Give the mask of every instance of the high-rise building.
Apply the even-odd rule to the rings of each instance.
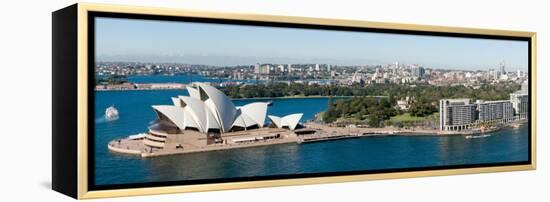
[[[527,119],[529,113],[528,94],[518,91],[518,92],[510,94],[510,100],[486,101],[479,100],[475,103],[471,104],[469,99],[442,99],[439,104],[440,122],[440,130],[447,131],[457,131],[466,130],[479,127],[485,123],[505,123],[520,119]]]
[[[260,70],[261,72],[260,68],[260,64],[258,62],[256,65],[255,63],[254,70],[255,75],[256,74],[260,74]]]
[[[528,118],[529,114],[529,102],[528,104],[529,99],[528,94],[520,91],[510,94],[510,101],[512,105],[514,112],[515,115],[520,119],[524,119]]]
[[[412,73],[413,77],[419,78],[420,79],[424,78],[425,72],[425,71],[424,67],[420,66],[414,66],[412,69]]]
[[[440,122],[440,130],[464,130],[469,129],[476,119],[476,104],[471,104],[469,99],[442,99],[439,104]]]
[[[514,112],[512,104],[509,100],[489,101],[484,101],[478,100],[477,104],[478,116],[478,120],[482,122],[500,120],[506,122],[510,122],[513,118]]]
[[[494,80],[498,80],[500,76],[500,72],[493,69],[489,69],[488,73],[489,75],[489,79]]]
[[[272,70],[272,69],[271,65],[265,65],[264,68],[263,73],[266,74],[270,74]]]
[[[316,64],[315,67],[315,71],[319,72],[320,71],[320,67],[319,64]]]
[[[500,67],[500,74],[502,75],[506,75],[507,74],[505,68],[505,63],[503,60],[502,63],[501,61],[499,65]]]
[[[327,72],[331,72],[331,65],[329,64],[327,64]]]

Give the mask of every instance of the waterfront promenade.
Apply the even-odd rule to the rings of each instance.
[[[145,138],[141,138],[133,139],[129,137],[110,141],[108,145],[108,149],[114,152],[133,155],[138,155],[142,157],[149,157],[182,154],[222,150],[263,146],[278,144],[297,143],[300,141],[294,132],[285,129],[271,128],[262,128],[251,131],[244,131],[225,133],[218,138],[208,138],[202,133],[195,131],[186,131],[181,134],[161,134],[157,132],[150,131]],[[155,132],[155,135],[150,134]],[[160,134],[164,137],[159,137]]]
[[[162,134],[164,138],[159,138],[158,134],[152,135],[150,131],[146,138],[141,138],[133,139],[129,137],[111,141],[108,145],[108,149],[113,152],[134,155],[138,155],[142,157],[150,157],[214,151],[253,147],[295,143],[296,144],[354,138],[380,136],[439,136],[462,135],[472,135],[479,134],[479,131],[442,131],[435,129],[405,129],[388,127],[384,128],[364,128],[342,127],[332,127],[317,123],[310,122],[305,124],[303,129],[292,130],[273,128],[263,128],[252,131],[244,131],[225,133],[216,139],[208,139],[204,134],[194,131],[185,131],[184,134]],[[483,132],[492,132],[514,125],[505,125],[507,126],[485,131]],[[150,146],[156,144],[159,146],[153,147]],[[151,140],[158,140],[152,143]]]

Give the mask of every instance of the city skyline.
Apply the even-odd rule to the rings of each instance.
[[[500,61],[505,61],[507,71],[527,70],[528,62],[528,43],[521,41],[461,38],[378,33],[267,27],[162,21],[103,18],[96,18],[96,61],[155,62],[166,62],[222,66],[245,65],[260,63],[312,63],[342,65],[374,65],[395,63],[419,64],[429,68],[446,69],[477,70],[498,69]]]

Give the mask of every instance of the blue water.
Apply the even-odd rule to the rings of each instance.
[[[95,132],[95,180],[97,185],[189,180],[290,174],[364,170],[379,169],[474,164],[524,161],[528,160],[528,131],[526,126],[515,129],[508,129],[497,132],[486,138],[468,139],[459,136],[453,137],[418,136],[412,137],[395,136],[379,137],[370,137],[304,144],[291,144],[262,147],[151,158],[143,158],[110,153],[106,145],[110,140],[146,131],[149,123],[156,118],[150,105],[171,104],[170,96],[187,95],[186,90],[166,90],[164,91],[132,91],[96,92],[95,115],[96,119]],[[325,98],[316,98],[312,99],[273,99],[273,105],[268,110],[268,114],[283,115],[294,113],[304,113],[303,121],[313,118],[315,113],[325,110],[329,101]],[[105,108],[113,104],[119,110],[120,118],[114,121],[107,121],[102,118]],[[259,100],[235,100],[236,105],[242,105]]]

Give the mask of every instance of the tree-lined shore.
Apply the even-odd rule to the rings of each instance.
[[[384,84],[373,84],[364,86],[357,84],[348,86],[336,85],[329,85],[294,83],[288,83],[274,82],[276,83],[259,84],[249,85],[251,84],[241,85],[225,86],[220,89],[227,95],[233,98],[281,97],[304,96],[386,96],[390,97],[390,102],[394,103],[394,101],[407,97],[414,97],[418,100],[436,101],[440,99],[457,98],[465,98],[487,100],[500,100],[509,98],[509,94],[520,89],[520,84],[507,83],[487,85],[483,85],[476,87],[465,86],[461,85],[457,86],[438,86],[426,84],[412,85]]]
[[[347,96],[351,99],[329,99],[328,109],[319,116],[325,123],[347,124],[364,125],[370,127],[382,127],[386,126],[405,127],[421,126],[426,127],[433,127],[437,121],[438,102],[440,99],[467,98],[474,100],[504,100],[509,99],[509,94],[520,89],[520,85],[511,83],[484,85],[475,87],[463,86],[436,86],[427,84],[415,85],[377,84],[364,86],[360,85],[342,86],[294,83],[269,83],[267,84],[227,86],[220,89],[225,93],[235,99],[247,98],[316,97],[328,97]],[[409,110],[401,110],[396,107],[397,101],[411,97]]]

